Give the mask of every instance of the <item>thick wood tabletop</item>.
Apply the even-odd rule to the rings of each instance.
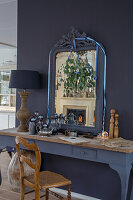
[[[78,146],[86,148],[92,148],[106,150],[111,151],[115,151],[125,153],[132,153],[133,151],[133,141],[127,140],[122,139],[122,146],[119,141],[116,144],[115,140],[116,142],[115,138],[113,141],[113,138],[111,143],[111,140],[106,141],[102,139],[94,138],[96,139],[85,139],[85,142],[77,143],[71,143],[71,142],[60,139],[61,136],[63,136],[59,134],[55,136],[49,136],[51,137],[45,136],[33,135],[29,135],[29,133],[27,132],[17,132],[17,129],[15,128],[10,129],[0,130],[0,135],[16,137],[14,136],[20,136],[29,139],[39,140],[42,141],[58,143],[70,145]]]

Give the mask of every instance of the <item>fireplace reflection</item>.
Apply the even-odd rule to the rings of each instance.
[[[69,121],[70,121],[69,117],[72,116],[73,116],[73,120],[71,118],[71,124],[72,122],[73,121],[73,124],[81,125],[85,125],[86,123],[86,110],[82,109],[67,109],[67,117]]]

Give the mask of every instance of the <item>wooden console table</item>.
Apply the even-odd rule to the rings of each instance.
[[[59,155],[69,157],[86,160],[98,162],[107,164],[114,170],[118,173],[121,181],[121,200],[126,200],[128,185],[129,177],[133,162],[133,145],[129,147],[115,147],[111,148],[104,145],[96,139],[88,139],[88,143],[77,144],[73,144],[69,142],[59,139],[59,136],[44,137],[37,135],[28,135],[28,133],[21,133],[16,131],[16,129],[9,129],[1,131],[0,132],[0,149],[2,149],[7,146],[15,147],[15,143],[14,136],[18,136],[18,135],[23,137],[29,139],[30,142],[33,142],[39,146],[41,152],[42,152]],[[133,199],[133,197],[130,198]]]

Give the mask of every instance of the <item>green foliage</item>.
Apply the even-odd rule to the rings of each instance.
[[[95,83],[94,76],[95,72],[92,66],[90,64],[88,68],[88,65],[87,60],[80,57],[78,59],[73,56],[72,56],[67,60],[65,65],[62,65],[58,71],[58,74],[62,75],[64,72],[65,77],[64,78],[60,78],[58,82],[58,86],[61,86],[61,83],[64,83],[64,94],[65,96],[69,96],[69,93],[73,92],[74,93],[79,93],[88,91],[89,88],[93,88],[95,87]]]

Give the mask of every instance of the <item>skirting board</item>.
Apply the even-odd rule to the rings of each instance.
[[[91,197],[84,195],[73,192],[71,192],[71,196],[74,198],[77,198],[81,200],[99,200],[101,199],[97,199],[93,197]],[[55,192],[59,193],[63,195],[67,195],[67,191],[62,189],[54,188],[49,189],[54,192]]]

